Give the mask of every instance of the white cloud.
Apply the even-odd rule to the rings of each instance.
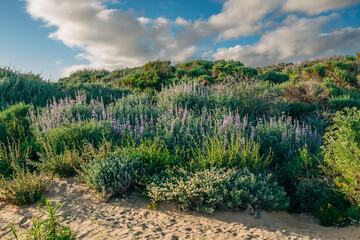
[[[120,9],[107,9],[105,4],[114,0],[26,0],[28,13],[35,19],[39,19],[43,21],[49,26],[55,27],[55,31],[51,33],[49,37],[62,42],[71,48],[75,47],[84,51],[76,57],[90,61],[88,65],[70,66],[64,70],[64,74],[86,67],[95,68],[105,68],[111,70],[118,68],[138,66],[152,60],[170,60],[174,62],[182,62],[192,59],[196,56],[208,57],[212,55],[213,59],[226,58],[239,59],[251,65],[255,65],[314,56],[318,54],[327,54],[331,52],[340,52],[339,45],[342,49],[358,47],[359,30],[355,28],[341,29],[323,33],[322,29],[335,15],[328,15],[312,18],[301,17],[300,12],[312,15],[350,6],[360,2],[360,0],[253,0],[216,0],[224,3],[221,12],[202,20],[178,18],[172,21],[164,17],[153,19],[135,16],[134,11],[124,11]],[[251,36],[257,34],[262,34],[259,42],[249,46],[238,45],[230,48],[211,49],[202,45],[205,38],[213,47],[217,43],[240,38],[246,36]],[[291,13],[285,20],[278,22],[281,17]],[[349,37],[356,40],[348,40]]]
[[[317,14],[331,10],[338,9],[351,6],[360,3],[360,0],[286,0],[284,5],[283,6],[283,10],[286,11],[295,11],[302,12],[306,13],[310,15]]]
[[[327,16],[313,18],[302,18],[290,21],[284,20],[287,24],[263,35],[257,44],[245,46],[238,45],[234,47],[218,49],[216,53],[212,56],[214,60],[221,59],[231,59],[243,61],[246,65],[267,65],[273,63],[285,61],[291,61],[308,58],[316,56],[327,56],[337,54],[344,50],[355,51],[360,48],[360,28],[348,28],[337,30],[327,33],[322,33],[321,30],[324,24],[335,15]]]

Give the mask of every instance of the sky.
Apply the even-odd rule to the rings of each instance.
[[[111,70],[128,67],[140,66],[150,61],[163,60],[171,60],[174,64],[197,59],[217,60],[221,59],[242,61],[246,66],[263,66],[283,62],[295,62],[316,57],[324,57],[342,54],[354,54],[360,50],[360,0],[205,0],[75,0],[0,0],[0,66],[8,66],[20,71],[40,74],[46,79],[54,81],[82,68]]]

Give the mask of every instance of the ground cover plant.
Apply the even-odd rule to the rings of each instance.
[[[35,239],[39,240],[52,239],[58,239],[75,240],[77,235],[75,231],[68,227],[61,224],[59,221],[67,215],[57,214],[65,204],[53,204],[52,199],[46,199],[42,198],[39,204],[40,209],[46,214],[44,216],[36,217],[32,217],[32,228],[25,232],[20,232],[14,224],[9,224],[10,234],[10,238],[6,238],[4,239],[26,240]]]
[[[48,82],[36,75],[20,73],[8,68],[0,68],[0,201],[20,205],[39,200],[48,189],[51,177],[67,177],[76,175],[93,190],[96,196],[105,201],[133,190],[141,191],[149,200],[154,208],[163,201],[174,201],[180,208],[209,212],[219,209],[246,209],[257,214],[261,210],[284,210],[292,212],[306,212],[317,216],[321,224],[328,226],[341,226],[358,223],[360,218],[359,177],[358,161],[359,155],[360,96],[359,85],[360,67],[359,53],[354,56],[339,56],[330,58],[316,59],[295,64],[288,63],[256,68],[245,67],[240,61],[214,61],[200,60],[173,65],[168,61],[157,61],[132,69],[121,69],[111,72],[104,70],[84,70],[76,72],[54,83]]]

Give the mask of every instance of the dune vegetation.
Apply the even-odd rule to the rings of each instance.
[[[284,211],[313,214],[323,226],[343,226],[360,223],[360,109],[360,52],[354,55],[315,59],[294,64],[286,63],[256,68],[247,67],[237,61],[213,61],[200,60],[174,65],[166,61],[150,62],[141,67],[111,71],[102,70],[84,70],[76,72],[54,83],[46,81],[38,75],[21,73],[8,68],[0,68],[0,201],[11,204],[22,205],[38,201],[49,188],[53,177],[67,178],[75,175],[93,191],[95,196],[102,201],[134,191],[139,191],[149,200],[149,206],[155,210],[161,202],[168,201],[176,203],[180,208],[210,213],[220,209],[243,209],[255,214],[261,211]]]

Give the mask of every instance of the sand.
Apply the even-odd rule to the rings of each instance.
[[[67,202],[60,213],[72,215],[64,219],[64,223],[74,228],[78,233],[78,239],[360,239],[360,227],[352,226],[339,229],[320,226],[315,218],[304,214],[289,214],[285,212],[261,212],[261,219],[256,219],[245,212],[221,211],[211,214],[202,214],[195,212],[184,212],[179,210],[172,204],[160,204],[158,211],[147,209],[148,203],[141,195],[134,193],[124,198],[115,198],[106,203],[102,203],[97,200],[87,186],[81,183],[74,178],[55,180],[45,198],[52,198],[54,202],[59,203]],[[8,234],[7,222],[12,222],[22,229],[31,228],[31,217],[42,215],[36,203],[22,207],[18,207],[0,203],[0,235]]]

